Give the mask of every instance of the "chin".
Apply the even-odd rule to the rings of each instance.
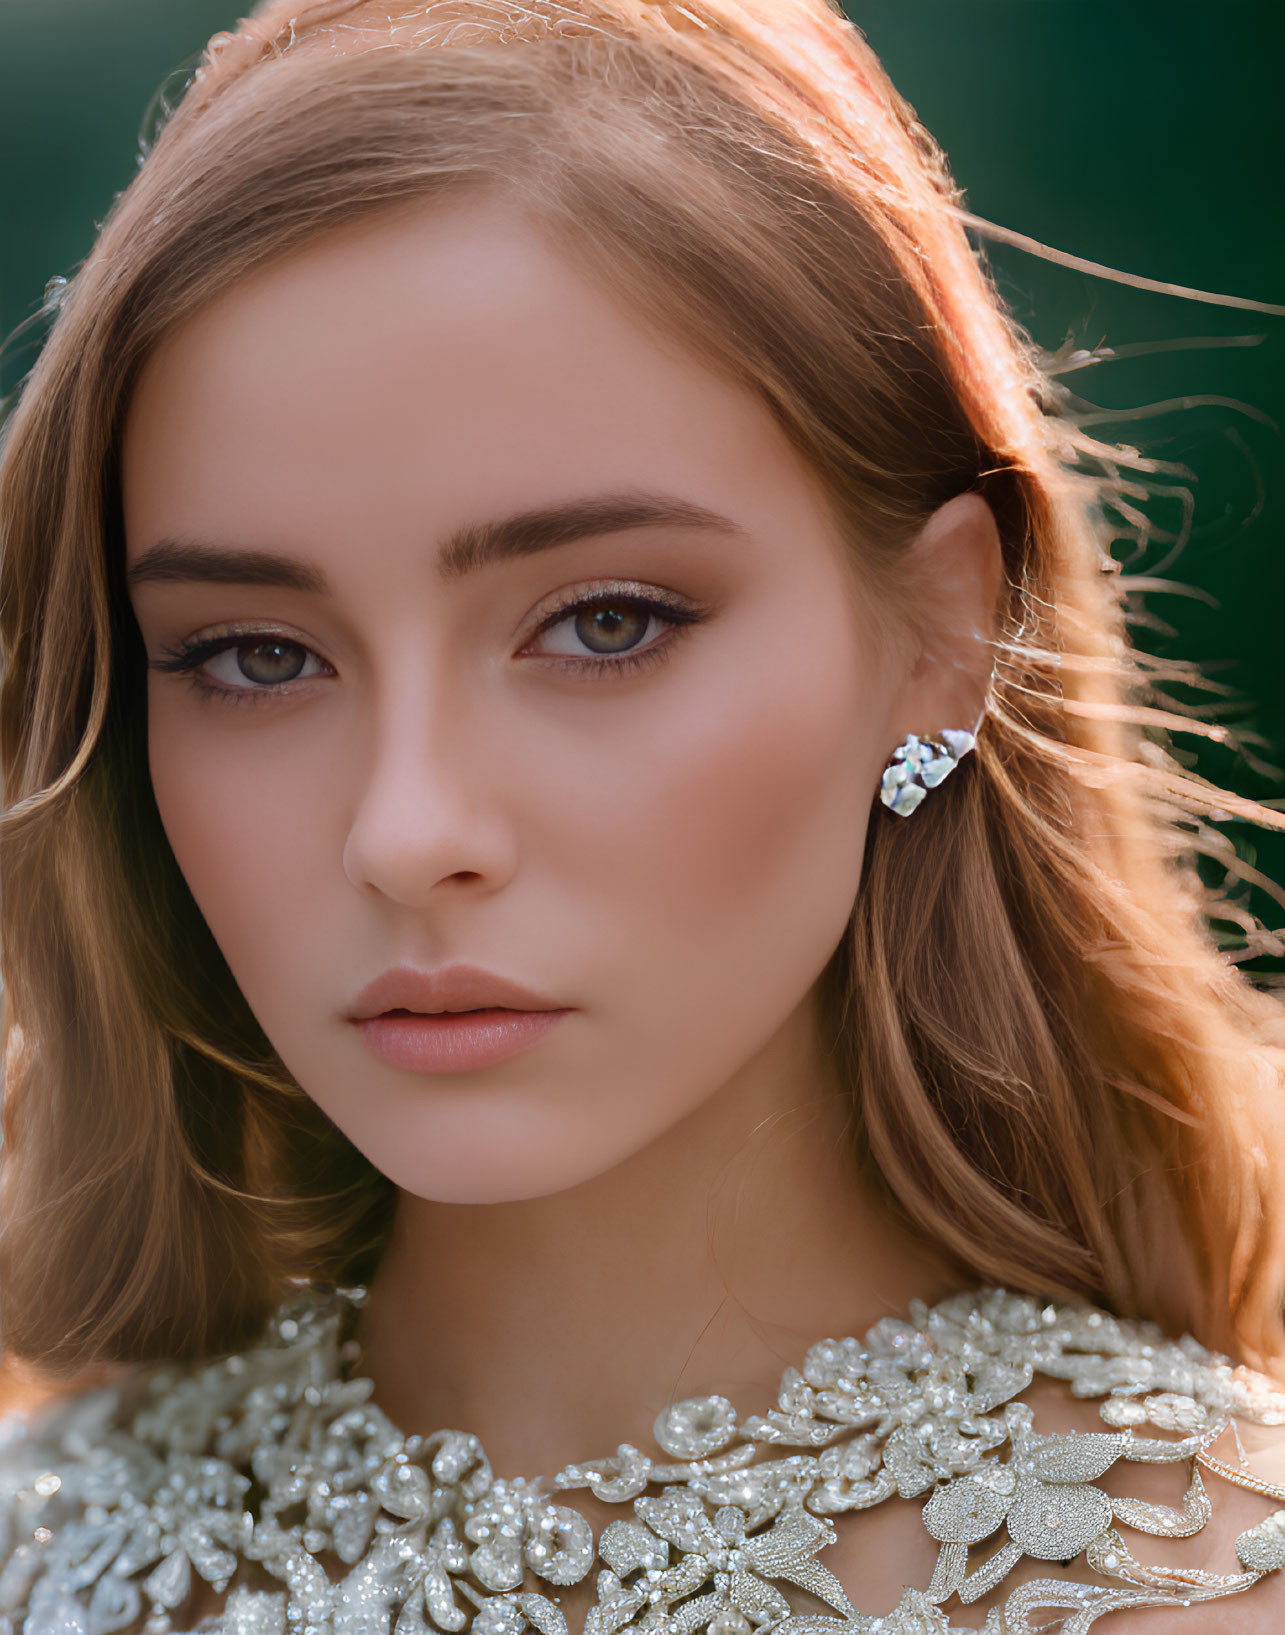
[[[316,1102],[368,1161],[402,1192],[430,1203],[469,1205],[518,1203],[568,1192],[596,1181],[658,1144],[704,1102],[700,1080],[678,1073],[670,1061],[649,1062],[635,1073],[607,1079],[592,1063],[572,1060],[534,1067],[505,1064],[492,1077],[413,1079],[390,1068],[328,1085],[315,1093]],[[669,1097],[645,1094],[647,1084],[668,1083]],[[355,1082],[363,1084],[359,1099],[350,1094]]]
[[[634,1148],[606,1139],[600,1144],[588,1142],[583,1123],[570,1141],[561,1130],[551,1129],[543,1140],[533,1139],[529,1127],[518,1140],[508,1132],[498,1141],[493,1130],[479,1131],[475,1140],[461,1140],[457,1130],[449,1142],[422,1137],[413,1144],[403,1139],[392,1151],[363,1150],[372,1163],[402,1191],[427,1202],[464,1205],[493,1205],[523,1202],[571,1191],[600,1178],[633,1154]]]

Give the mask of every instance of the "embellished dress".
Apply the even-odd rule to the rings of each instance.
[[[1202,1467],[1277,1499],[1285,1496],[1212,1455],[1210,1446],[1234,1423],[1285,1424],[1285,1392],[1195,1343],[1084,1305],[1055,1305],[993,1289],[910,1307],[910,1321],[883,1319],[862,1338],[824,1339],[784,1376],[775,1410],[744,1418],[720,1395],[674,1403],[655,1420],[653,1449],[623,1444],[610,1456],[534,1480],[498,1479],[476,1437],[456,1430],[405,1436],[371,1400],[371,1381],[347,1376],[355,1347],[344,1341],[362,1294],[308,1292],[281,1309],[255,1349],[203,1364],[162,1367],[0,1428],[0,1635],[162,1635],[188,1627],[237,1635],[569,1635],[560,1593],[587,1578],[596,1592],[583,1635],[950,1635],[954,1611],[997,1590],[1022,1559],[1089,1567],[1095,1577],[1026,1577],[984,1621],[984,1635],[1026,1635],[1053,1612],[1064,1635],[1081,1635],[1116,1610],[1149,1606],[1181,1608],[1244,1591],[1285,1562],[1285,1508],[1238,1537],[1239,1573],[1145,1566],[1125,1536],[1191,1537],[1211,1516]],[[932,1578],[879,1615],[861,1611],[819,1556],[851,1515],[895,1497],[922,1501],[922,1524],[940,1548]],[[1021,1395],[1038,1373],[1067,1383],[1074,1397],[1100,1398],[1101,1430],[1042,1435]],[[1183,1463],[1190,1479],[1182,1509],[1107,1495],[1096,1483],[1116,1462]],[[562,1497],[580,1488],[621,1512],[600,1534]],[[215,1611],[182,1620],[199,1590]]]

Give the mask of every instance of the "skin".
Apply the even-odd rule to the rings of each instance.
[[[510,202],[477,199],[400,211],[317,241],[233,286],[168,337],[148,363],[130,406],[122,457],[128,566],[165,540],[285,557],[323,573],[327,589],[150,579],[133,585],[133,606],[150,659],[232,625],[246,643],[205,663],[213,697],[180,674],[149,672],[149,763],[159,810],[178,863],[250,1007],[299,1084],[400,1191],[395,1227],[363,1321],[364,1365],[385,1408],[407,1429],[458,1423],[481,1433],[499,1471],[535,1473],[645,1439],[654,1413],[674,1398],[718,1389],[745,1407],[767,1407],[782,1369],[824,1333],[850,1333],[957,1286],[931,1249],[895,1225],[858,1179],[844,1145],[846,1105],[816,1023],[816,986],[851,913],[868,822],[885,761],[908,731],[973,724],[984,699],[1001,565],[994,519],[977,495],[946,504],[910,545],[905,568],[938,621],[902,628],[863,580],[858,549],[840,538],[819,481],[761,400],[635,319]],[[572,1010],[533,1050],[492,1068],[429,1078],[378,1060],[347,1019],[360,988],[388,967],[460,960],[512,977]],[[588,537],[451,577],[438,554],[456,530],[566,501],[645,492],[676,498],[727,519],[721,530],[674,523]],[[646,624],[647,663],[616,670],[586,647],[572,617],[540,630],[567,598],[628,583],[700,615],[686,627]],[[867,1516],[846,1569],[874,1609],[932,1571],[915,1506]],[[283,684],[252,650],[271,636],[303,669]]]

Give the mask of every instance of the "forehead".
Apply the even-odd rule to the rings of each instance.
[[[633,317],[625,303],[511,204],[477,199],[405,209],[326,237],[232,285],[164,341],[144,368],[127,417],[124,455],[127,534],[133,548],[145,534],[229,529],[288,543],[319,529],[361,538],[377,516],[412,521],[425,533],[475,520],[481,502],[489,514],[579,493],[648,482],[718,508],[772,503],[772,488],[808,495],[814,484],[769,410],[756,394]]]

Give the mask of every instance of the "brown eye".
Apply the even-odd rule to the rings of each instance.
[[[574,620],[575,635],[591,652],[611,654],[627,651],[638,644],[647,633],[652,617],[651,610],[623,601],[593,604],[580,610]]]
[[[175,648],[162,647],[160,656],[150,660],[150,668],[161,673],[178,676],[193,686],[203,698],[236,703],[270,699],[295,680],[335,674],[332,668],[305,644],[265,632],[221,635],[191,640]]]
[[[242,645],[228,651],[235,656],[237,670],[242,677],[256,685],[268,685],[290,681],[298,677],[308,656],[303,648],[295,644],[277,641],[264,641],[249,645]]]
[[[528,650],[563,662],[564,666],[605,675],[621,671],[668,650],[675,634],[700,622],[706,614],[685,599],[646,586],[586,586],[584,596],[563,602],[561,608],[547,616]]]
[[[326,666],[307,647],[297,642],[267,635],[257,638],[221,638],[210,644],[197,643],[191,649],[157,665],[160,669],[176,669],[189,673],[198,684],[228,694],[268,696],[280,687],[302,677],[307,678],[325,673]]]

